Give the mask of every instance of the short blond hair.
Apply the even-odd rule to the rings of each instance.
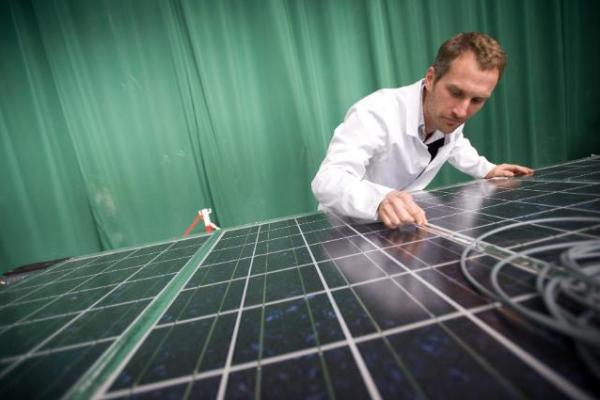
[[[470,51],[474,54],[479,66],[483,70],[489,70],[497,68],[499,72],[499,81],[502,76],[505,67],[507,63],[507,57],[505,52],[497,41],[484,33],[474,32],[461,33],[451,38],[442,44],[439,49],[433,64],[435,75],[434,81],[441,79],[448,71],[453,61],[466,52]]]

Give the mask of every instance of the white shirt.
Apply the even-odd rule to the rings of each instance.
[[[312,190],[319,203],[319,210],[333,211],[347,216],[369,220],[377,220],[377,208],[388,192],[395,190],[411,192],[424,189],[433,179],[446,160],[459,170],[477,178],[484,177],[495,165],[479,154],[462,133],[464,123],[451,133],[445,135],[445,142],[432,162],[426,145],[420,137],[419,128],[423,123],[422,100],[422,80],[411,85],[395,89],[382,89],[362,99],[351,107],[342,123],[336,128],[325,158],[312,182]],[[444,135],[437,130],[427,141],[431,142]]]

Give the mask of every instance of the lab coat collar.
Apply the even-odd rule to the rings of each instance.
[[[420,120],[420,116],[422,116],[422,90],[423,80],[420,80],[411,85],[407,86],[407,91],[406,95],[407,99],[406,104],[409,105],[416,105],[413,112],[407,113],[406,118],[406,133],[420,140],[419,131]]]

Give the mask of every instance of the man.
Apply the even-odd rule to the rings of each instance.
[[[479,154],[462,133],[464,123],[480,110],[492,93],[501,76],[506,64],[506,55],[498,43],[483,33],[462,33],[442,43],[433,65],[429,67],[423,80],[402,88],[380,90],[364,98],[350,108],[343,123],[336,128],[326,156],[312,183],[312,188],[321,210],[330,210],[344,215],[369,220],[382,220],[387,227],[394,228],[405,223],[427,224],[425,213],[413,200],[409,192],[423,189],[429,184],[446,160],[459,170],[477,178],[507,177],[533,174],[533,170],[523,166],[508,164],[495,165]]]

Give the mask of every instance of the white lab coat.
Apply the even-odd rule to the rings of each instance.
[[[464,124],[446,136],[445,143],[439,150],[434,160],[430,163],[430,155],[418,132],[422,103],[422,80],[411,85],[395,89],[382,89],[362,99],[350,108],[343,122],[336,128],[325,158],[312,182],[312,190],[319,203],[319,209],[366,220],[378,220],[377,208],[387,193],[393,190],[410,191],[422,190],[430,183],[447,159],[458,170],[477,178],[484,177],[495,165],[479,154],[462,133]]]

